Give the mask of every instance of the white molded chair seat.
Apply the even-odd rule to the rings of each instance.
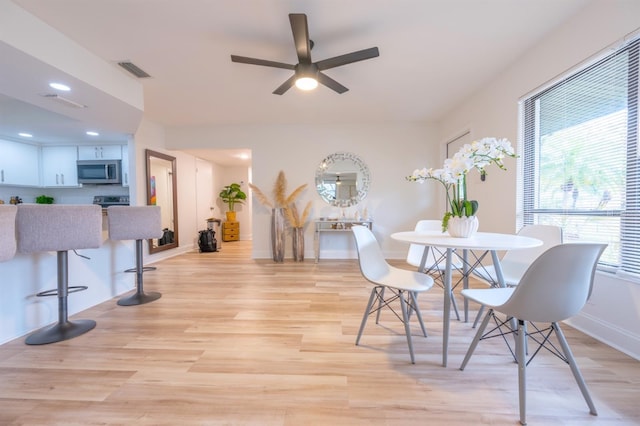
[[[376,323],[378,323],[381,309],[388,306],[404,324],[406,337],[410,352],[411,362],[415,363],[410,327],[410,310],[415,312],[424,336],[428,336],[426,331],[418,305],[416,295],[421,292],[428,290],[433,286],[433,279],[428,275],[391,266],[387,263],[373,234],[367,226],[352,226],[352,231],[355,238],[361,272],[365,279],[374,284],[359,330],[355,345],[358,345],[369,315],[376,313]],[[401,314],[397,314],[391,305],[397,298],[400,302]],[[385,289],[393,294],[385,299]]]
[[[16,222],[17,206],[13,205],[4,205],[0,205],[0,262],[9,260],[14,257],[17,249],[16,234]]]
[[[68,309],[67,304],[68,294],[86,289],[86,286],[68,286],[68,250],[99,248],[102,243],[102,211],[100,205],[56,205],[20,204],[17,211],[16,224],[17,248],[20,253],[33,253],[51,251],[57,251],[57,289],[40,292],[37,296],[58,296],[58,323],[36,332],[27,337],[26,343],[35,345],[51,343],[71,339],[87,332],[95,327],[96,322],[92,320],[77,320],[73,322],[68,320]]]
[[[548,225],[525,225],[517,234],[521,236],[536,238],[543,242],[542,246],[526,249],[522,249],[507,251],[499,263],[502,269],[504,282],[506,286],[516,286],[530,265],[543,253],[550,248],[563,243],[563,237],[562,228],[558,226]],[[474,268],[473,273],[494,287],[498,286],[497,274],[493,265],[489,265]],[[475,320],[473,326],[475,328],[483,313],[483,307],[481,307]]]
[[[518,363],[519,383],[520,422],[526,425],[526,366],[543,346],[569,365],[576,381],[589,408],[591,414],[598,415],[585,383],[558,322],[577,314],[583,308],[591,293],[597,263],[606,246],[605,244],[563,244],[552,247],[538,257],[526,271],[517,286],[508,288],[466,289],[462,291],[464,297],[481,304],[489,309],[470,346],[460,368],[464,369],[480,340],[510,333],[516,333],[516,349],[515,358]],[[540,345],[527,362],[525,351],[527,336]],[[555,334],[562,350],[561,352],[547,342],[551,334]],[[485,330],[491,318],[498,326],[485,334]],[[533,323],[551,323],[548,328],[541,330]],[[506,315],[507,319],[502,321],[497,319],[496,312]],[[510,327],[511,319],[517,320],[517,330]],[[533,328],[533,332],[527,330],[527,323]]]
[[[130,306],[148,303],[161,298],[161,293],[153,292],[145,293],[143,287],[143,275],[145,271],[155,270],[156,267],[143,267],[143,240],[158,238],[162,236],[161,210],[159,206],[110,206],[107,210],[109,238],[113,240],[136,240],[136,266],[124,272],[136,272],[136,290],[134,294],[123,297],[116,303],[121,306]]]

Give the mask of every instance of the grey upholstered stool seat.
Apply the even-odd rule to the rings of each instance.
[[[14,205],[4,205],[0,205],[0,262],[9,260],[14,257],[17,248],[16,237],[16,219],[17,207]]]
[[[76,291],[85,290],[86,286],[68,287],[68,250],[99,248],[102,242],[102,214],[100,205],[52,205],[22,204],[18,206],[16,220],[17,249],[21,253],[33,253],[51,251],[57,251],[57,289],[41,292],[38,296],[58,296],[58,322],[42,329],[28,336],[26,340],[26,344],[46,344],[71,339],[87,332],[95,327],[96,323],[92,320],[77,320],[73,322],[68,320],[68,294]]]
[[[124,272],[136,272],[136,292],[132,295],[123,297],[118,301],[118,305],[125,306],[138,305],[151,302],[161,297],[161,293],[153,292],[145,293],[143,287],[143,273],[156,268],[143,266],[143,240],[159,238],[163,235],[161,217],[161,211],[159,206],[110,206],[107,210],[108,220],[109,238],[113,240],[136,240],[136,267]]]

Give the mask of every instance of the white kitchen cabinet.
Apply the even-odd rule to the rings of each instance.
[[[116,159],[122,159],[122,149],[121,145],[112,145],[90,146],[80,145],[82,146],[78,146],[78,160],[96,160],[107,159],[111,160]]]
[[[129,166],[128,145],[121,145],[122,160],[121,164],[122,180],[122,186],[129,187]]]
[[[48,187],[78,187],[77,166],[77,160],[78,158],[76,146],[42,146],[42,168],[43,186]]]
[[[39,186],[39,176],[38,147],[34,145],[2,140],[0,140],[0,185],[35,186]]]

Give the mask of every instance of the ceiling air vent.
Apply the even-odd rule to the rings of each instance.
[[[52,100],[68,107],[77,108],[86,108],[87,106],[74,101],[56,94],[49,93],[45,93],[40,95],[44,97]]]
[[[148,78],[151,76],[150,75],[140,68],[131,62],[125,61],[121,62],[118,62],[119,67],[120,66],[138,78]]]

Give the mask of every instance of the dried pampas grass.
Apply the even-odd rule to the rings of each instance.
[[[305,210],[304,208],[303,213],[299,220],[299,226],[302,227],[306,222],[309,216],[311,209],[312,203],[310,200],[305,207]]]
[[[276,179],[273,190],[273,202],[256,186],[250,183],[249,185],[259,202],[269,208],[283,208],[285,216],[291,227],[298,228],[303,227],[309,216],[312,204],[310,200],[300,216],[295,202],[306,188],[307,184],[300,185],[292,193],[287,196],[287,181],[284,172],[280,171]]]
[[[307,220],[309,215],[312,203],[310,200],[305,207],[305,208],[301,216],[299,213],[297,207],[294,203],[290,204],[284,211],[285,216],[291,227],[295,228],[299,228],[303,227]]]
[[[305,188],[306,190],[307,184],[303,184],[294,190],[286,199],[284,205],[288,205],[294,203],[295,203],[295,201],[300,195]]]
[[[274,206],[273,204],[259,188],[251,183],[248,183],[249,187],[252,189],[254,194],[260,203],[266,206],[266,207],[273,208]]]
[[[287,181],[284,172],[280,171],[278,175],[275,183],[274,190],[275,202],[277,206],[282,207],[287,207],[287,201],[286,193]]]

